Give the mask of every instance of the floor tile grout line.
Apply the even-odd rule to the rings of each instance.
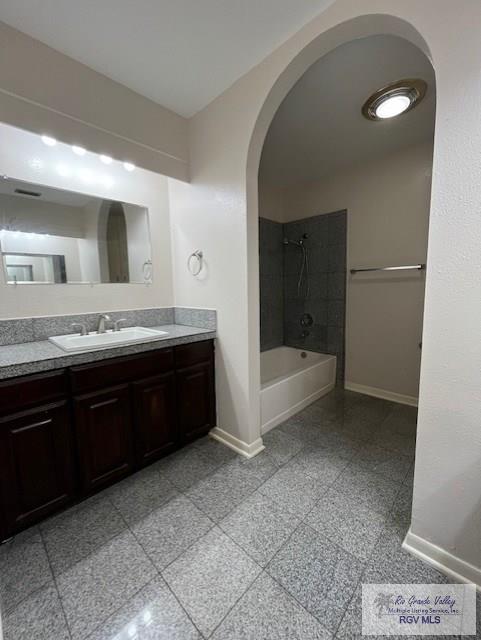
[[[55,576],[51,564],[47,549],[45,544],[44,539],[39,526],[35,525],[37,527],[39,536],[40,536],[41,540],[49,566],[52,578],[47,580],[39,586],[30,592],[25,595],[14,605],[7,607],[3,607],[3,612],[4,618],[11,614],[29,598],[33,596],[46,587],[50,583],[53,581],[55,582],[55,588],[57,588],[56,585]],[[14,536],[11,540],[12,543],[16,536]],[[9,541],[7,541],[3,544],[8,544]]]
[[[114,539],[127,532],[131,533],[137,543],[153,567],[157,575],[160,575],[161,579],[166,582],[161,574],[131,528],[128,522],[118,507],[113,503],[109,497],[107,498],[113,507],[119,514],[125,525],[125,528],[120,532],[108,540],[105,544],[109,543]],[[101,622],[82,640],[86,640],[110,618],[123,608],[126,604],[142,591],[146,586],[152,582],[155,578],[152,578],[141,587],[118,607],[112,612]],[[177,496],[173,496],[159,507],[160,509],[166,505]],[[84,560],[104,546],[103,544],[90,554],[81,559]],[[153,511],[148,514],[144,517],[148,517]]]
[[[256,564],[260,570],[259,572],[248,585],[245,589],[228,610],[220,621],[207,637],[207,638],[211,638],[213,635],[222,624],[231,612],[232,612],[239,602],[244,596],[251,588],[257,580],[262,574],[264,570],[257,562]],[[242,550],[244,553],[246,551]]]
[[[204,637],[200,630],[194,622],[191,617],[175,594],[167,581],[162,574],[162,571],[157,568],[150,555],[136,535],[134,531],[130,526],[128,522],[124,518],[127,528],[133,536],[145,555],[148,559],[157,575],[159,576],[177,602],[181,609],[185,614],[202,638]],[[119,611],[121,607],[125,606],[126,603],[122,603],[124,604],[116,610]],[[143,586],[142,589],[149,584],[153,581],[151,581]],[[183,553],[176,558],[177,560]],[[163,504],[161,508],[166,505]],[[211,531],[213,527],[208,530]],[[167,501],[171,503],[171,500]],[[176,498],[174,496],[172,499]],[[120,515],[123,517],[123,514]]]
[[[152,582],[154,578],[143,585],[133,594],[113,611],[104,619],[86,636],[81,640],[86,640],[94,634],[103,625],[112,617],[123,608],[126,604],[140,593],[146,586]],[[122,513],[114,503],[108,498],[115,510],[116,510],[123,521],[126,527],[121,533],[128,531],[133,534],[125,518]],[[142,550],[145,554],[145,551],[142,547]],[[135,537],[136,542],[140,545]]]
[[[186,547],[172,560],[164,567],[162,569],[158,569],[154,562],[156,569],[160,574],[164,571],[174,563],[199,541],[207,535],[217,524],[206,514],[198,508],[195,504],[191,502],[187,496],[184,496],[195,508],[201,512],[203,516],[207,518],[212,523],[208,530],[198,538],[191,543]],[[134,536],[139,544],[152,562],[153,560],[147,550],[143,547],[142,543],[133,530],[131,530]]]
[[[305,520],[297,516],[299,522],[283,543],[270,559],[265,566],[260,565],[257,561],[252,558],[247,551],[240,546],[228,533],[221,529],[229,539],[245,553],[260,567],[261,571],[248,588],[229,610],[224,617],[222,621],[218,624],[213,633],[219,628],[222,623],[233,610],[239,601],[260,577],[263,573],[272,580],[291,598],[312,618],[320,624],[322,628],[329,632],[324,625],[320,622],[318,618],[308,611],[304,605],[273,576],[266,570],[274,559],[289,542],[292,537],[302,525],[309,527]],[[273,502],[275,502],[267,496],[264,496]],[[309,515],[310,511],[309,511],[305,518]]]
[[[125,528],[123,529],[104,541],[97,546],[91,551],[77,560],[73,563],[64,569],[58,572],[58,577],[62,576],[80,563],[86,560],[96,553],[105,546],[109,544],[114,540],[127,532]]]
[[[362,581],[366,571],[367,567],[371,564],[371,560],[375,552],[378,543],[385,530],[385,525],[377,536],[376,541],[367,560],[363,564],[363,568],[360,575],[358,580],[347,605],[340,620],[333,637],[337,637],[337,634],[346,614],[349,607],[351,603],[355,598],[358,587],[363,584]]]
[[[220,522],[254,494],[258,487],[251,492],[237,505],[224,516],[218,523],[214,521],[201,509],[191,500],[189,496],[184,493],[184,497],[187,499],[213,523],[213,526],[204,534],[185,549],[173,560],[161,570],[155,567],[161,577],[164,581],[175,598],[202,637],[206,637],[198,628],[175,594],[170,585],[164,576],[163,573],[167,568],[182,557],[193,546],[205,537],[216,527],[224,535],[244,554],[259,568],[259,572],[253,580],[249,584],[239,597],[228,610],[223,618],[207,637],[211,637],[222,623],[235,607],[240,600],[264,571],[264,567],[262,566],[226,532],[220,527]],[[149,555],[142,545],[140,541],[138,541],[145,554]],[[275,475],[278,470],[276,466],[276,471],[271,475]],[[269,479],[268,477],[260,486]],[[136,535],[132,530],[134,537]],[[220,466],[229,463],[227,462]],[[150,557],[148,558],[153,562]],[[242,461],[242,458],[238,458]]]
[[[266,567],[263,572],[280,587],[285,594],[294,601],[305,611],[308,616],[312,618],[328,633],[334,638],[334,634],[332,634],[322,622],[312,613],[306,608],[304,604],[299,601],[297,597],[293,594],[274,576],[273,576],[268,572]]]
[[[67,571],[72,567],[94,554],[104,546],[112,542],[114,539],[127,532],[133,533],[130,528],[122,513],[112,501],[109,496],[105,496],[110,503],[114,510],[118,512],[125,525],[124,529],[116,534],[103,544],[98,547],[91,553],[69,567]],[[132,599],[142,591],[153,579],[144,584],[133,594],[113,611],[85,636],[78,640],[87,640],[104,624]],[[137,543],[141,546],[140,544],[134,536]],[[143,547],[141,547],[143,552],[145,553]],[[59,595],[61,600],[60,593]],[[149,562],[150,558],[148,558]]]
[[[66,627],[70,638],[73,639],[72,630],[71,632],[70,624],[68,620],[64,606],[63,600],[59,590],[55,573],[54,573],[44,536],[42,531],[39,526],[39,532],[42,542],[53,579],[54,585],[65,622]]]
[[[163,582],[172,594],[176,601],[179,605],[200,635],[203,637],[200,631],[194,623],[187,612],[177,598],[166,581],[137,537],[122,513],[115,504],[112,503],[114,507],[118,512],[126,525],[126,529],[132,534],[135,540],[151,564],[157,576],[160,577]],[[147,582],[110,614],[90,632],[88,636],[81,640],[88,640],[89,637],[112,617],[117,613],[131,600],[135,597],[147,586],[152,583],[155,578],[153,578]],[[173,499],[176,497],[174,496],[161,506],[160,509]]]

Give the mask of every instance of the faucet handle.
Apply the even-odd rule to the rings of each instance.
[[[114,321],[113,324],[113,331],[116,332],[120,331],[120,323],[125,322],[127,322],[127,319],[123,318],[121,318],[119,319]]]
[[[77,323],[72,323],[71,327],[73,328],[71,329],[80,328],[80,335],[83,336],[88,335],[89,332],[86,324],[84,323],[79,322]]]

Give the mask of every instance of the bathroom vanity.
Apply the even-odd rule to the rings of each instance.
[[[96,361],[0,380],[0,540],[5,539],[72,503],[87,497],[205,434],[215,425],[214,344],[212,339],[201,340],[197,342],[157,348],[151,344],[148,351],[123,356],[109,357]]]

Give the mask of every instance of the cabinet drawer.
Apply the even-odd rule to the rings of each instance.
[[[82,365],[74,367],[70,370],[72,390],[76,393],[124,383],[131,381],[148,377],[173,369],[174,357],[172,349],[161,349],[141,355],[122,357],[93,364]]]
[[[202,362],[209,361],[213,356],[213,340],[207,340],[190,344],[180,345],[175,348],[175,360],[177,369],[187,367]]]
[[[20,411],[35,405],[47,403],[66,396],[68,392],[68,379],[65,370],[44,373],[11,379],[0,382],[0,415],[6,415]]]

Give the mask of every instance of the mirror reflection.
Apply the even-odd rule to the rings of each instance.
[[[152,278],[151,267],[151,250],[147,208],[136,205],[22,182],[8,177],[0,181],[0,245],[6,281],[10,284],[115,283],[150,283]]]

